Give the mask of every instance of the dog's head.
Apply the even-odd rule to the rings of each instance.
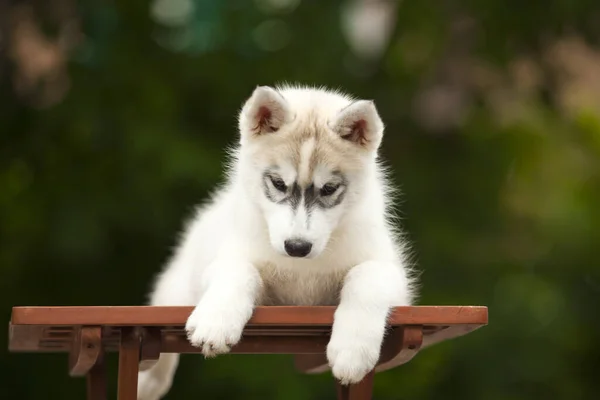
[[[348,210],[354,205],[366,189],[365,177],[375,164],[377,149],[381,143],[384,127],[373,102],[363,100],[355,101],[345,96],[324,90],[311,89],[258,87],[244,105],[239,117],[241,140],[239,156],[240,168],[238,172],[246,188],[246,192],[259,206],[268,227],[271,245],[278,253],[294,257],[317,257],[328,245],[331,235],[340,224]]]

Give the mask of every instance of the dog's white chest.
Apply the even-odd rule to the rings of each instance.
[[[263,281],[263,291],[260,302],[263,305],[337,305],[339,302],[339,298],[342,285],[343,276],[340,272],[322,273],[313,273],[289,271],[290,270],[283,271],[270,268],[261,268],[260,271]]]

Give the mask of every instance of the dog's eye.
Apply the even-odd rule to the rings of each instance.
[[[275,177],[270,177],[271,182],[276,189],[282,192],[286,192],[287,191],[287,187],[283,180],[281,178]]]
[[[323,196],[330,196],[334,194],[336,192],[340,185],[339,184],[335,184],[329,183],[325,185],[320,189],[320,195]]]

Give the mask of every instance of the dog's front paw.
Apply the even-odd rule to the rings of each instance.
[[[240,318],[240,314],[232,313],[230,307],[212,307],[200,304],[193,312],[188,319],[185,328],[188,339],[192,345],[201,349],[205,357],[211,357],[229,352],[232,346],[238,343],[241,337],[247,319]]]
[[[343,384],[352,384],[361,381],[365,376],[369,372],[374,368],[379,358],[381,343],[381,339],[374,337],[360,337],[346,333],[337,335],[334,333],[331,340],[327,347],[327,358],[333,374],[335,378]]]

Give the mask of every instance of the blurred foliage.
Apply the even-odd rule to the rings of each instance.
[[[168,255],[183,219],[220,179],[226,146],[236,141],[236,111],[255,86],[286,81],[340,87],[363,98],[374,98],[388,127],[382,152],[403,191],[402,216],[422,278],[421,304],[482,304],[490,307],[490,325],[466,337],[425,350],[409,364],[377,376],[375,399],[565,399],[600,398],[600,113],[599,48],[600,6],[596,0],[476,0],[387,2],[391,26],[379,53],[362,53],[342,24],[349,3],[290,0],[234,1],[201,0],[105,1],[11,1],[0,1],[0,301],[5,322],[13,305],[126,305],[143,303],[151,281]],[[211,360],[185,356],[168,399],[201,396],[205,399],[327,399],[334,394],[329,375],[307,376],[296,373],[289,357],[226,356]],[[83,396],[84,382],[67,377],[65,356],[2,353],[0,381],[6,399],[69,399]],[[383,26],[364,19],[365,33]]]

